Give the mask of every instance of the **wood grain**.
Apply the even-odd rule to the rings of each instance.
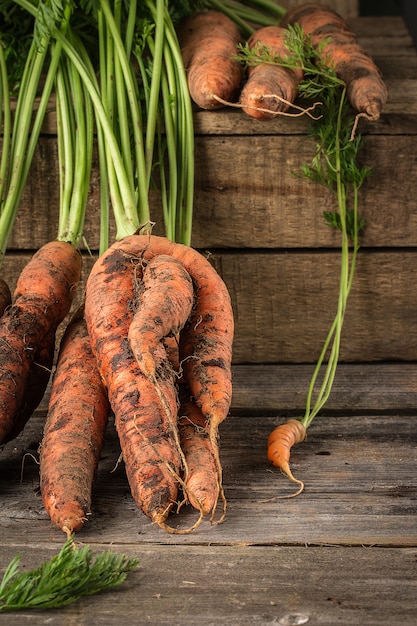
[[[113,421],[109,423],[94,490],[92,515],[78,536],[80,541],[96,543],[187,545],[322,545],[415,547],[417,539],[415,519],[417,486],[415,477],[416,415],[385,414],[381,410],[377,415],[355,414],[319,417],[310,428],[307,441],[292,450],[292,472],[305,482],[305,492],[296,499],[264,501],[294,493],[294,485],[266,460],[267,435],[287,416],[256,413],[246,416],[232,414],[220,428],[220,446],[228,508],[225,522],[217,527],[205,522],[190,535],[170,535],[155,526],[139,511],[130,494],[123,463],[118,463],[120,449]],[[0,457],[0,480],[1,506],[0,510],[1,544],[17,545],[17,541],[28,545],[62,540],[63,534],[53,527],[44,510],[37,490],[39,485],[38,467],[31,455],[36,458],[45,415],[39,412],[31,420],[23,435],[4,447]],[[196,518],[195,512],[186,507],[170,518],[171,524],[186,527]]]

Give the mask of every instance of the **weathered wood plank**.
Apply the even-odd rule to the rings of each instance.
[[[201,138],[197,140],[198,169],[196,176],[195,210],[193,244],[197,247],[284,248],[333,247],[340,245],[339,234],[323,224],[322,210],[336,210],[334,198],[323,188],[294,175],[313,157],[313,146],[302,136],[289,138],[284,136],[252,137],[249,145],[246,137],[211,137],[208,142]],[[366,221],[366,227],[361,242],[363,246],[415,246],[417,242],[417,212],[414,201],[413,183],[417,173],[417,150],[409,144],[411,137],[372,137],[367,138],[361,162],[372,168],[373,174],[366,182],[360,194],[360,212]]]
[[[386,413],[397,411],[415,413],[417,406],[417,365],[413,363],[368,363],[339,364],[330,396],[326,404],[326,412],[361,412],[372,411],[377,412],[383,409]],[[314,367],[313,365],[259,365],[250,364],[233,366],[233,391],[232,410],[236,412],[253,413],[277,412],[304,414],[307,393]]]
[[[210,258],[224,280],[230,292],[235,319],[234,363],[315,363],[336,312],[339,274],[339,254],[327,251],[305,252],[255,252],[248,255],[242,251],[226,253],[214,251]],[[417,311],[414,290],[417,259],[416,250],[376,251],[362,250],[358,259],[357,271],[346,314],[340,357],[342,361],[415,361],[417,352]],[[10,255],[5,258],[4,273],[12,287],[24,264],[29,259],[28,255]],[[93,260],[86,257],[82,282],[77,292],[74,307],[80,305],[87,276]]]
[[[293,175],[311,158],[315,147],[303,136],[289,138],[283,135],[252,137],[249,151],[247,137],[198,137],[196,143],[196,160],[197,164],[193,245],[217,247],[312,247],[337,245],[338,236],[322,224],[322,211],[334,208],[333,198],[323,189]],[[363,215],[368,222],[363,238],[363,245],[416,245],[417,213],[412,202],[413,194],[412,185],[417,172],[417,155],[412,138],[408,136],[397,137],[394,142],[390,136],[368,137],[361,162],[372,167],[373,175],[366,183],[360,197]],[[22,201],[22,208],[10,246],[23,248],[37,246],[54,237],[57,229],[58,190],[56,184],[58,172],[55,140],[40,141],[31,177]],[[91,249],[98,248],[97,227],[99,218],[98,177],[93,174],[85,235]],[[408,94],[417,107],[417,83],[413,82],[415,93],[400,89],[396,90],[403,100],[400,106],[401,110],[407,109],[410,102],[403,102]],[[162,217],[158,209],[153,217],[163,231]]]
[[[234,347],[235,363],[290,363],[316,362],[336,311],[337,288],[339,277],[339,257],[333,253],[283,254],[256,253],[248,255],[234,253],[214,255],[212,259],[230,290],[235,314],[236,332]],[[369,253],[363,250],[357,262],[357,270],[346,313],[340,355],[341,361],[396,360],[415,360],[417,333],[415,329],[417,315],[414,293],[416,259],[414,251]]]
[[[49,624],[63,626],[93,624],[108,626],[116,626],[121,623],[151,624],[161,626],[185,626],[225,624],[232,626],[251,626],[255,624],[290,626],[296,624],[357,626],[362,623],[371,626],[400,623],[405,626],[414,626],[417,603],[415,590],[416,566],[416,551],[412,549],[398,549],[318,547],[269,547],[159,546],[127,545],[111,545],[112,550],[140,558],[139,566],[118,589],[82,600],[59,611],[25,612],[3,616],[4,623],[12,626]],[[26,546],[22,559],[22,566],[32,567],[56,552],[58,547],[47,543],[38,549]],[[0,565],[2,569],[14,553],[14,547],[1,545]],[[93,548],[97,551],[103,547],[99,544]]]
[[[340,243],[339,233],[324,225],[322,210],[336,210],[333,196],[324,188],[296,176],[303,164],[310,161],[314,152],[314,145],[302,135],[292,137],[277,135],[252,137],[249,144],[246,136],[210,137],[197,137],[196,142],[196,160],[197,164],[192,246],[196,247],[287,248],[338,247]],[[373,174],[366,182],[360,193],[360,212],[367,222],[361,241],[362,246],[417,246],[417,210],[414,200],[414,181],[417,177],[417,155],[415,137],[371,136],[366,141],[361,161],[373,169]],[[59,200],[56,182],[58,176],[55,141],[50,138],[40,142],[30,178],[22,199],[22,204],[10,242],[10,249],[33,249],[56,237]],[[85,230],[85,238],[91,250],[98,249],[99,197],[98,180],[95,174],[91,182],[91,191]],[[151,204],[154,212],[151,218],[157,222],[156,234],[163,234],[163,221],[156,195]],[[113,227],[110,240],[115,236]]]
[[[285,545],[326,544],[416,547],[417,529],[415,522],[417,485],[415,472],[416,416],[353,415],[333,417],[321,416],[312,424],[307,441],[293,449],[292,462],[293,473],[306,482],[305,492],[296,499],[265,501],[278,496],[294,493],[294,485],[277,470],[272,468],[266,458],[266,444],[269,433],[284,417],[257,415],[243,417],[232,415],[222,424],[220,434],[221,455],[224,471],[224,485],[228,503],[226,520],[222,525],[212,526],[206,521],[190,535],[171,535],[155,527],[138,509],[131,497],[123,465],[117,463],[120,450],[113,422],[109,425],[95,486],[92,515],[79,537],[84,542],[118,543],[224,545],[258,544]],[[37,489],[39,484],[38,468],[33,458],[24,455],[28,453],[35,456],[42,432],[43,418],[39,412],[29,422],[23,434],[5,447],[0,456],[0,522],[2,543],[16,545],[17,540],[27,544],[57,541],[63,533],[53,528],[43,509]],[[195,519],[195,512],[186,508],[170,520],[172,524],[187,528]]]

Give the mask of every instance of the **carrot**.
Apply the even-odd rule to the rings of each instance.
[[[13,304],[5,312],[0,320],[0,442],[1,444],[13,428],[17,413],[22,404],[30,372],[39,347],[50,333],[54,333],[70,309],[75,288],[80,279],[81,267],[81,255],[70,243],[55,241],[47,244],[37,251],[20,274],[13,297]]]
[[[2,316],[6,308],[11,304],[12,300],[11,293],[8,285],[4,279],[0,278],[0,317]]]
[[[157,357],[156,382],[143,375],[129,346],[128,337],[134,307],[133,266],[139,274],[141,265],[159,255],[168,255],[180,261],[193,280],[196,303],[186,325],[180,333],[181,366],[192,393],[207,422],[207,427],[216,462],[218,485],[221,485],[221,469],[217,439],[218,426],[228,414],[231,400],[231,361],[233,334],[233,315],[229,294],[224,283],[211,264],[199,253],[188,246],[172,242],[166,238],[149,235],[131,235],[117,241],[97,260],[87,281],[85,314],[93,348],[109,393],[109,397],[114,413],[132,493],[142,510],[162,527],[168,528],[164,521],[176,500],[182,452],[176,444],[178,435],[174,427],[177,414],[174,370],[159,347],[154,353]],[[149,465],[149,476],[144,476],[142,466]],[[149,480],[151,487],[144,486],[144,479]]]
[[[200,107],[204,109],[218,109],[228,102],[234,101],[240,89],[243,77],[242,63],[233,56],[237,54],[237,47],[240,42],[240,34],[234,22],[221,12],[209,10],[192,14],[183,20],[178,29],[178,38],[181,49],[184,66],[187,72],[188,85],[192,100]]]
[[[260,120],[266,120],[275,117],[277,113],[286,112],[294,101],[298,92],[298,86],[303,77],[303,71],[299,69],[286,68],[278,63],[259,63],[248,67],[248,78],[241,92],[239,102],[243,107],[244,112],[251,117]],[[266,26],[256,31],[249,39],[247,43],[249,50],[262,53],[265,48],[272,59],[284,59],[288,56],[288,52],[285,41],[288,31],[278,26]]]
[[[341,16],[328,6],[315,3],[307,3],[295,7],[286,14],[280,25],[285,26],[297,24],[303,29],[304,34],[311,36],[312,44],[319,49],[324,62],[335,70],[336,74],[347,86],[347,94],[352,107],[355,111],[373,121],[378,120],[388,97],[388,91],[379,69],[357,40],[355,35]]]
[[[191,505],[205,515],[215,511],[220,491],[218,480],[216,460],[211,444],[207,427],[207,422],[201,411],[187,393],[188,387],[183,385],[182,399],[181,403],[178,423],[181,446],[187,463],[188,473],[185,480],[186,495]]]
[[[7,443],[17,437],[24,428],[27,422],[35,410],[39,405],[43,397],[51,375],[55,352],[55,329],[51,329],[42,339],[35,352],[30,368],[24,390],[22,399],[16,411],[13,421],[12,427],[4,437],[3,443]]]
[[[40,448],[40,486],[44,506],[53,523],[69,536],[81,529],[90,512],[92,487],[101,451],[109,413],[109,404],[106,391],[101,379],[93,353],[82,310],[75,315],[66,329],[61,342],[55,372],[52,383],[47,416]]]
[[[209,436],[217,468],[219,489],[222,483],[222,470],[217,439],[219,424],[227,417],[230,407],[232,395],[232,380],[231,367],[234,330],[234,319],[229,293],[225,284],[211,264],[199,253],[190,247],[170,241],[163,237],[143,235],[132,235],[118,241],[112,247],[135,256],[147,259],[159,254],[168,254],[181,261],[193,280],[195,292],[195,305],[187,323],[181,332],[180,343],[180,360],[184,375],[196,403],[207,420]]]
[[[177,500],[180,468],[180,457],[173,431],[173,415],[177,415],[177,397],[172,369],[166,360],[158,360],[156,373],[160,394],[152,383],[142,372],[129,346],[128,335],[134,303],[134,274],[137,281],[140,270],[140,259],[124,252],[113,244],[95,263],[88,278],[86,288],[85,317],[93,351],[99,366],[99,370],[107,389],[109,399],[114,415],[127,475],[133,498],[143,512],[162,528],[168,529],[165,520]]]
[[[292,481],[299,485],[298,491],[288,497],[293,497],[301,493],[304,488],[304,483],[293,476],[289,465],[291,449],[295,444],[300,443],[306,439],[306,430],[302,423],[296,419],[289,419],[289,420],[275,428],[268,437],[268,448],[267,450],[268,458],[273,464],[281,469],[288,477]]]
[[[137,280],[136,310],[130,325],[128,335],[130,346],[138,362],[141,371],[150,378],[155,378],[156,368],[155,352],[162,347],[161,341],[165,337],[178,334],[185,324],[190,315],[194,300],[194,292],[191,278],[180,261],[168,255],[158,255],[148,262],[143,273],[142,280]]]
[[[119,250],[124,254],[147,260],[159,254],[168,254],[181,261],[194,282],[195,298],[195,305],[188,321],[181,333],[180,358],[187,381],[199,407],[215,429],[226,417],[230,407],[232,392],[231,367],[234,321],[229,292],[224,282],[209,261],[197,251],[186,245],[175,243],[163,237],[143,235],[132,235],[119,240],[111,246],[111,250]]]

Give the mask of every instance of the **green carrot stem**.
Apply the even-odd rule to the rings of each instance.
[[[124,74],[122,65],[119,54],[114,54],[115,48],[108,55],[109,66],[113,66],[114,72],[114,97],[116,105],[115,108],[116,117],[118,125],[117,128],[119,140],[125,168],[130,181],[134,181],[134,169],[130,141],[130,124]],[[121,14],[122,4],[119,2],[115,2],[114,18],[116,26],[119,32],[122,32]],[[114,58],[109,58],[112,53]]]
[[[77,69],[85,85],[93,104],[97,119],[102,128],[106,143],[109,148],[123,200],[123,212],[114,211],[118,238],[134,233],[139,226],[135,198],[132,192],[131,185],[126,173],[117,140],[103,104],[101,94],[96,83],[96,78],[92,75],[88,66],[74,47],[58,29],[54,28],[51,35],[62,45],[62,49]],[[21,6],[29,11],[32,15],[36,15],[36,8],[27,0],[14,0]]]
[[[145,145],[146,171],[146,183],[149,187],[152,169],[156,122],[158,113],[161,84],[163,53],[165,37],[165,0],[156,0],[156,3],[148,1],[146,4],[152,13],[155,25],[155,33],[152,54],[152,73],[147,110],[146,138]]]
[[[336,190],[342,236],[341,253],[341,267],[340,272],[338,305],[337,312],[327,336],[321,353],[312,376],[307,396],[305,416],[301,420],[306,429],[328,400],[335,378],[339,358],[341,337],[346,307],[353,279],[358,249],[357,191],[357,185],[353,184],[354,196],[354,245],[352,259],[349,261],[349,242],[346,219],[347,192],[343,177],[341,161],[341,145],[340,141],[346,90],[344,89],[340,100],[335,133],[335,142],[334,155],[335,163],[334,170],[336,174]],[[331,344],[330,355],[325,370],[323,379],[312,409],[311,404],[316,382],[327,351]]]
[[[11,117],[10,94],[8,76],[3,46],[0,40],[0,127],[3,135],[2,150],[0,160],[0,213],[1,209],[3,196],[3,191],[5,187],[8,173],[12,123]]]
[[[180,185],[182,202],[181,207],[177,212],[180,221],[175,240],[185,245],[191,245],[192,223],[194,204],[195,167],[194,152],[194,121],[191,97],[190,97],[185,69],[183,64],[181,52],[175,29],[169,16],[166,11],[167,27],[165,33],[173,65],[167,64],[168,71],[172,66],[173,79],[177,85],[178,102],[177,107],[179,117],[178,128],[182,158],[181,162]]]
[[[59,169],[60,205],[58,228],[58,234],[62,232],[66,227],[72,190],[74,174],[73,164],[74,143],[73,130],[74,126],[73,109],[69,101],[68,94],[70,90],[66,73],[61,65],[57,72],[55,87],[56,101],[58,161]]]
[[[44,36],[39,45],[33,40],[25,71],[25,79],[20,88],[13,128],[13,134],[8,185],[5,194],[5,199],[0,219],[0,258],[3,259],[14,224],[23,191],[34,155],[53,85],[61,54],[61,45],[56,46],[51,57],[40,100],[33,124],[32,121],[34,104],[40,79],[49,47],[49,36]],[[61,27],[64,32],[67,26],[71,8],[67,7],[64,16],[64,20]],[[34,9],[30,3],[24,2],[32,10]],[[19,4],[20,0],[16,0]]]
[[[137,171],[138,189],[138,207],[136,207],[134,216],[130,216],[130,207],[126,207],[129,217],[133,218],[137,225],[150,221],[150,217],[148,191],[148,186],[142,182],[147,180],[145,158],[145,153],[143,143],[143,132],[141,116],[137,93],[136,79],[133,74],[133,70],[130,60],[127,56],[120,33],[109,5],[108,0],[100,0],[100,4],[105,18],[106,24],[114,40],[115,54],[120,62],[125,82],[124,84],[132,118],[131,126],[133,133],[133,138],[135,158]]]

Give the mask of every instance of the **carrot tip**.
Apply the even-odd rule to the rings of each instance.
[[[152,515],[152,521],[158,525],[162,529],[172,534],[188,534],[192,532],[200,525],[204,518],[204,515],[202,511],[200,511],[199,517],[196,522],[189,527],[184,529],[176,528],[171,526],[165,522],[166,516],[165,514],[160,514],[156,513]]]

